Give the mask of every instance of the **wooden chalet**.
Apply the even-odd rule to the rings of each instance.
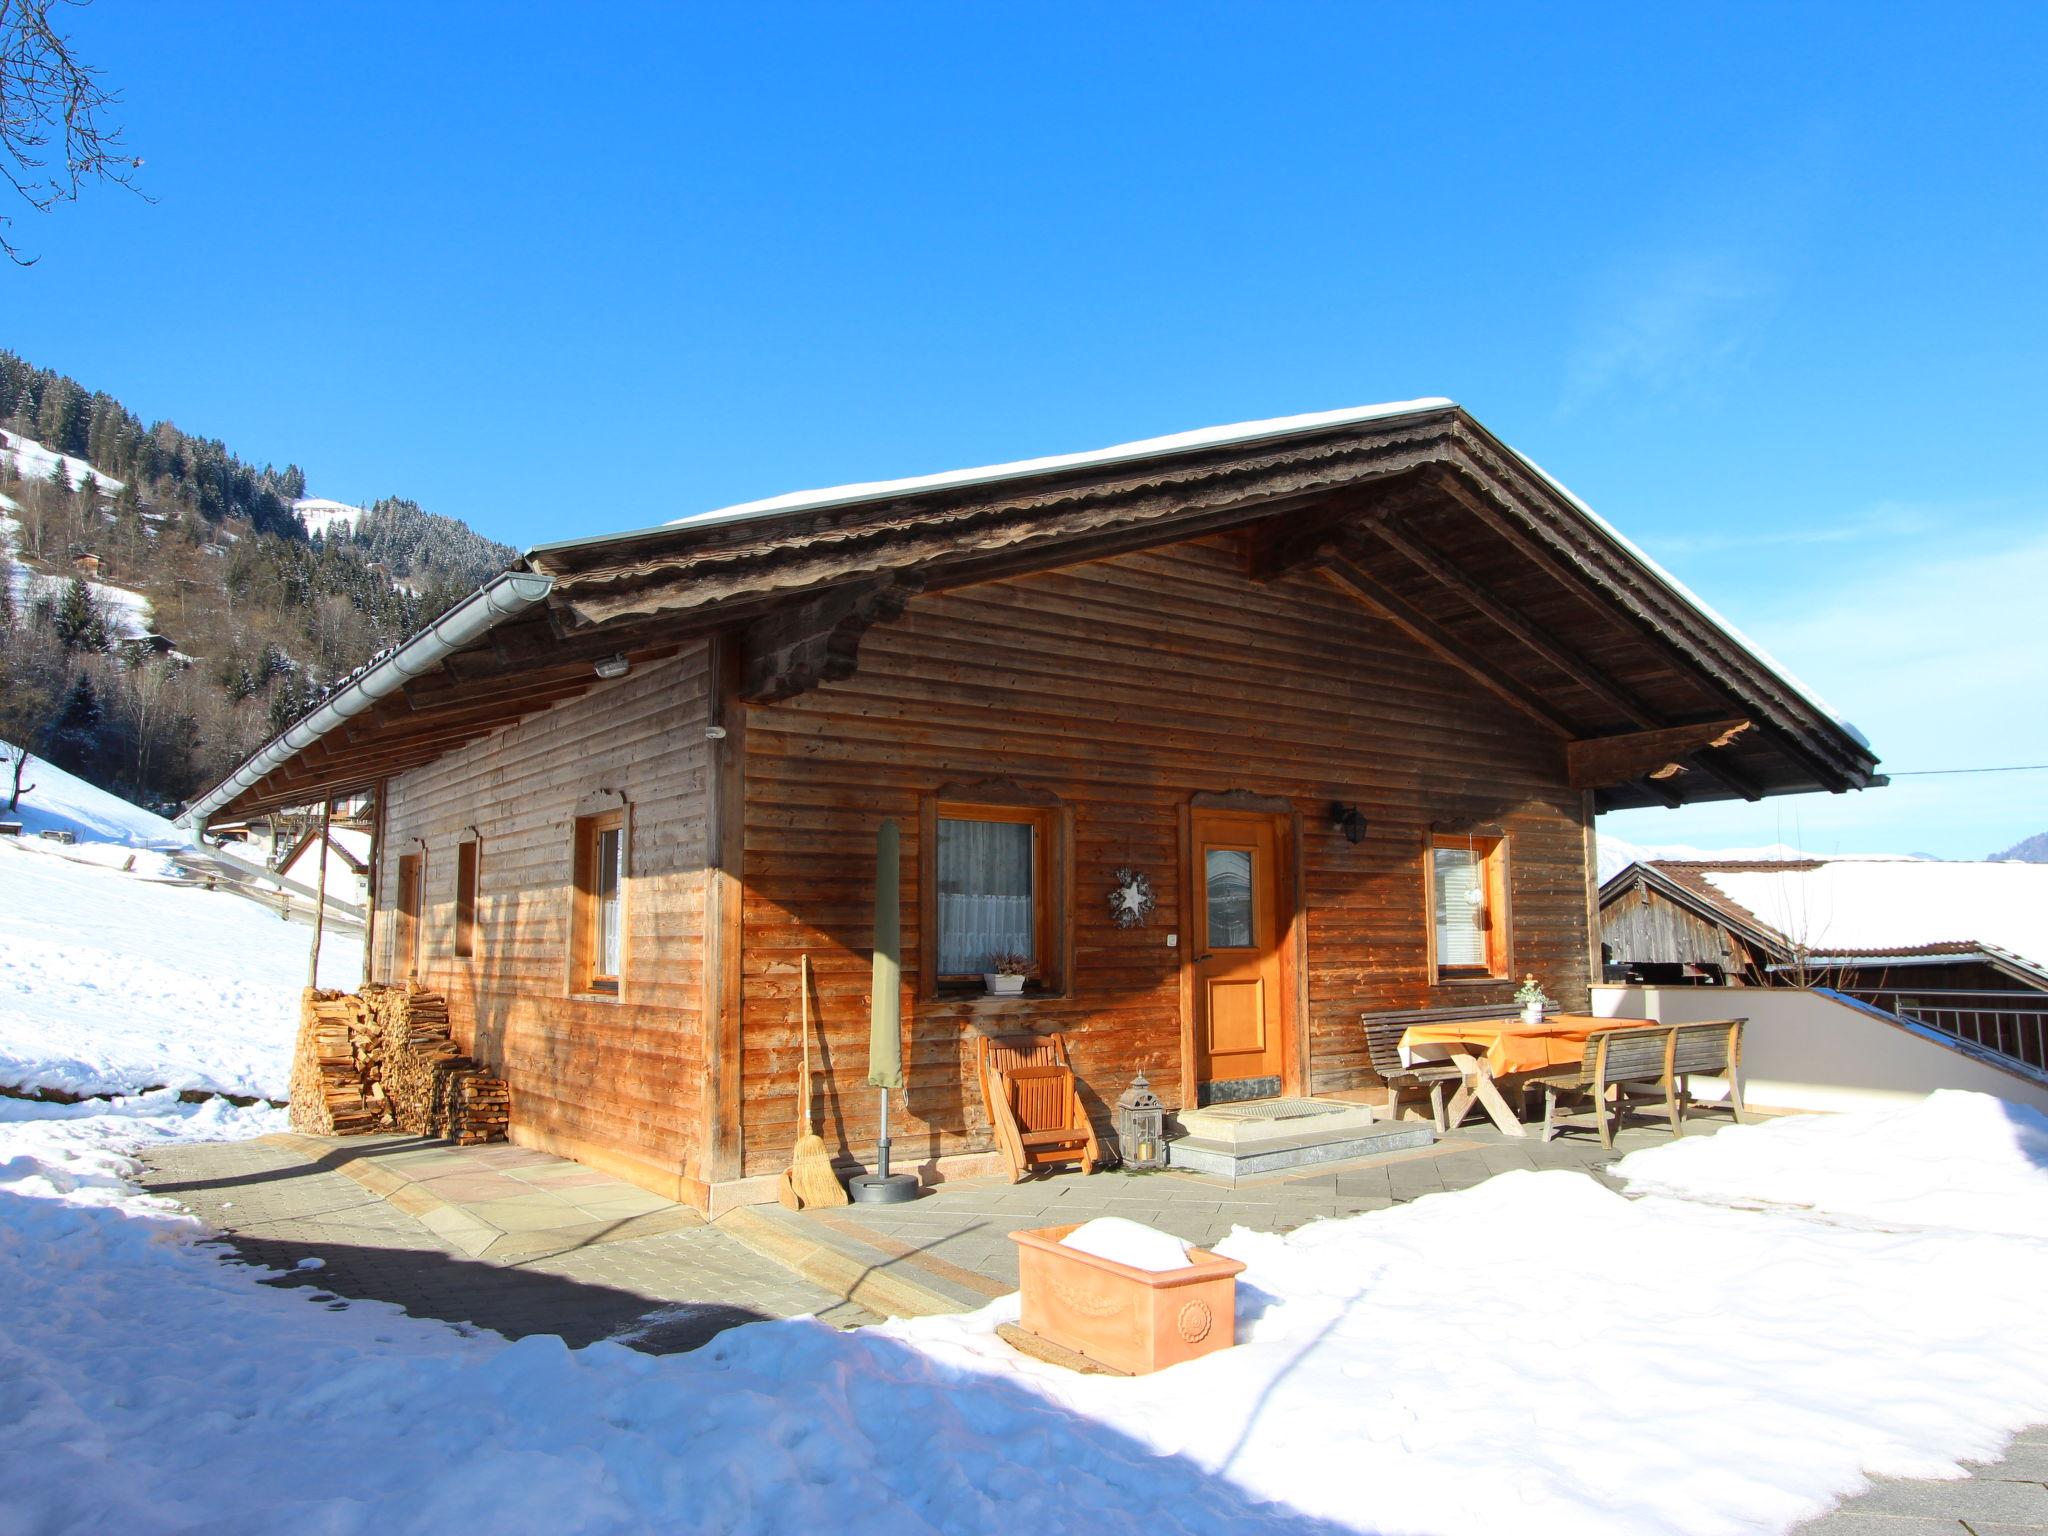
[[[512,1087],[514,1140],[568,1154],[707,1208],[769,1198],[796,1136],[800,959],[810,956],[823,1134],[849,1165],[873,1147],[876,1095],[865,1086],[878,824],[900,824],[907,1092],[895,1104],[896,1163],[936,1176],[991,1168],[990,1134],[974,1071],[977,1038],[1061,1030],[1097,1125],[1140,1067],[1170,1106],[1257,1095],[1350,1094],[1376,1085],[1358,1019],[1364,1010],[1500,1003],[1527,971],[1580,1008],[1597,967],[1593,827],[1598,810],[1879,784],[1868,745],[1564,490],[1449,401],[1424,401],[1199,432],[1064,458],[781,498],[626,534],[541,546],[418,636],[359,671],[186,813],[196,823],[369,793],[378,807],[368,979],[418,982],[448,996],[459,1043]],[[979,974],[1005,949],[1028,959],[1023,995],[989,997]],[[1153,903],[1134,923],[1111,896],[1136,887]]]

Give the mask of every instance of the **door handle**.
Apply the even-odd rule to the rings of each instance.
[[[1199,955],[1193,957],[1190,964],[1199,964],[1213,957],[1213,952]]]

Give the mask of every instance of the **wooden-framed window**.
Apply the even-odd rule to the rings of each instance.
[[[472,838],[458,843],[454,921],[454,954],[461,959],[473,957],[479,870],[480,844]]]
[[[620,809],[579,817],[574,822],[574,862],[571,952],[571,988],[576,993],[617,997],[624,963],[624,900],[626,865],[625,813]]]
[[[1431,983],[1503,979],[1512,975],[1507,869],[1508,845],[1505,835],[1452,832],[1432,833],[1425,857],[1425,890]]]
[[[1040,993],[1060,991],[1065,968],[1063,820],[1058,806],[938,799],[928,804],[929,861],[923,912],[932,960],[929,970],[937,990],[980,990],[982,975],[994,969],[999,955],[1022,955],[1027,963],[1030,989]]]
[[[394,980],[402,983],[418,975],[419,941],[422,914],[424,877],[423,854],[402,854],[398,860],[397,882],[398,886],[395,920]]]

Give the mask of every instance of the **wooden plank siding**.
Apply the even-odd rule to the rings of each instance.
[[[1287,800],[1303,824],[1308,950],[1308,1071],[1315,1092],[1372,1083],[1357,1016],[1362,1010],[1499,999],[1506,1009],[1515,980],[1428,986],[1422,904],[1424,847],[1430,828],[1496,828],[1510,839],[1513,972],[1534,971],[1570,1007],[1588,1003],[1587,799],[1567,786],[1562,743],[1310,570],[1254,585],[1237,541],[1219,537],[911,600],[902,618],[867,632],[853,677],[748,713],[744,869],[744,1170],[754,1176],[784,1167],[795,1130],[799,956],[809,951],[816,976],[824,1136],[849,1156],[871,1158],[876,1094],[865,1083],[875,827],[887,815],[902,827],[907,1087],[892,1125],[899,1167],[989,1148],[979,1092],[972,1081],[974,1031],[1065,1029],[1089,1108],[1099,1121],[1140,1064],[1170,1105],[1185,1100],[1180,1043],[1182,938],[1180,816],[1192,793],[1238,790]],[[920,799],[942,788],[989,782],[1058,795],[1074,814],[1073,973],[1061,998],[920,1000],[916,981],[926,956],[918,921]],[[1160,904],[1147,925],[1123,930],[1108,915],[1113,869],[1128,864],[1148,873]],[[1359,805],[1371,829],[1353,846],[1328,819],[1332,799]]]
[[[456,1034],[467,1049],[512,1086],[515,1140],[577,1157],[671,1196],[698,1198],[696,1158],[701,1076],[700,979],[705,853],[706,704],[705,649],[702,644],[548,710],[390,781],[379,853],[391,890],[396,859],[425,845],[426,897],[418,966],[421,985],[447,992]],[[610,791],[625,801],[624,972],[618,999],[571,997],[569,989],[573,823]],[[457,840],[473,825],[481,847],[473,956],[453,955]],[[380,910],[373,942],[376,979],[391,980],[391,915]]]

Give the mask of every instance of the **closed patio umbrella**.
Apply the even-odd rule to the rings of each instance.
[[[855,1203],[900,1203],[914,1198],[919,1186],[914,1174],[891,1174],[889,1166],[890,1145],[889,1130],[890,1091],[904,1089],[900,1009],[900,832],[895,819],[885,819],[878,828],[868,1082],[880,1090],[879,1131],[875,1173],[854,1176],[849,1182],[849,1193]]]

